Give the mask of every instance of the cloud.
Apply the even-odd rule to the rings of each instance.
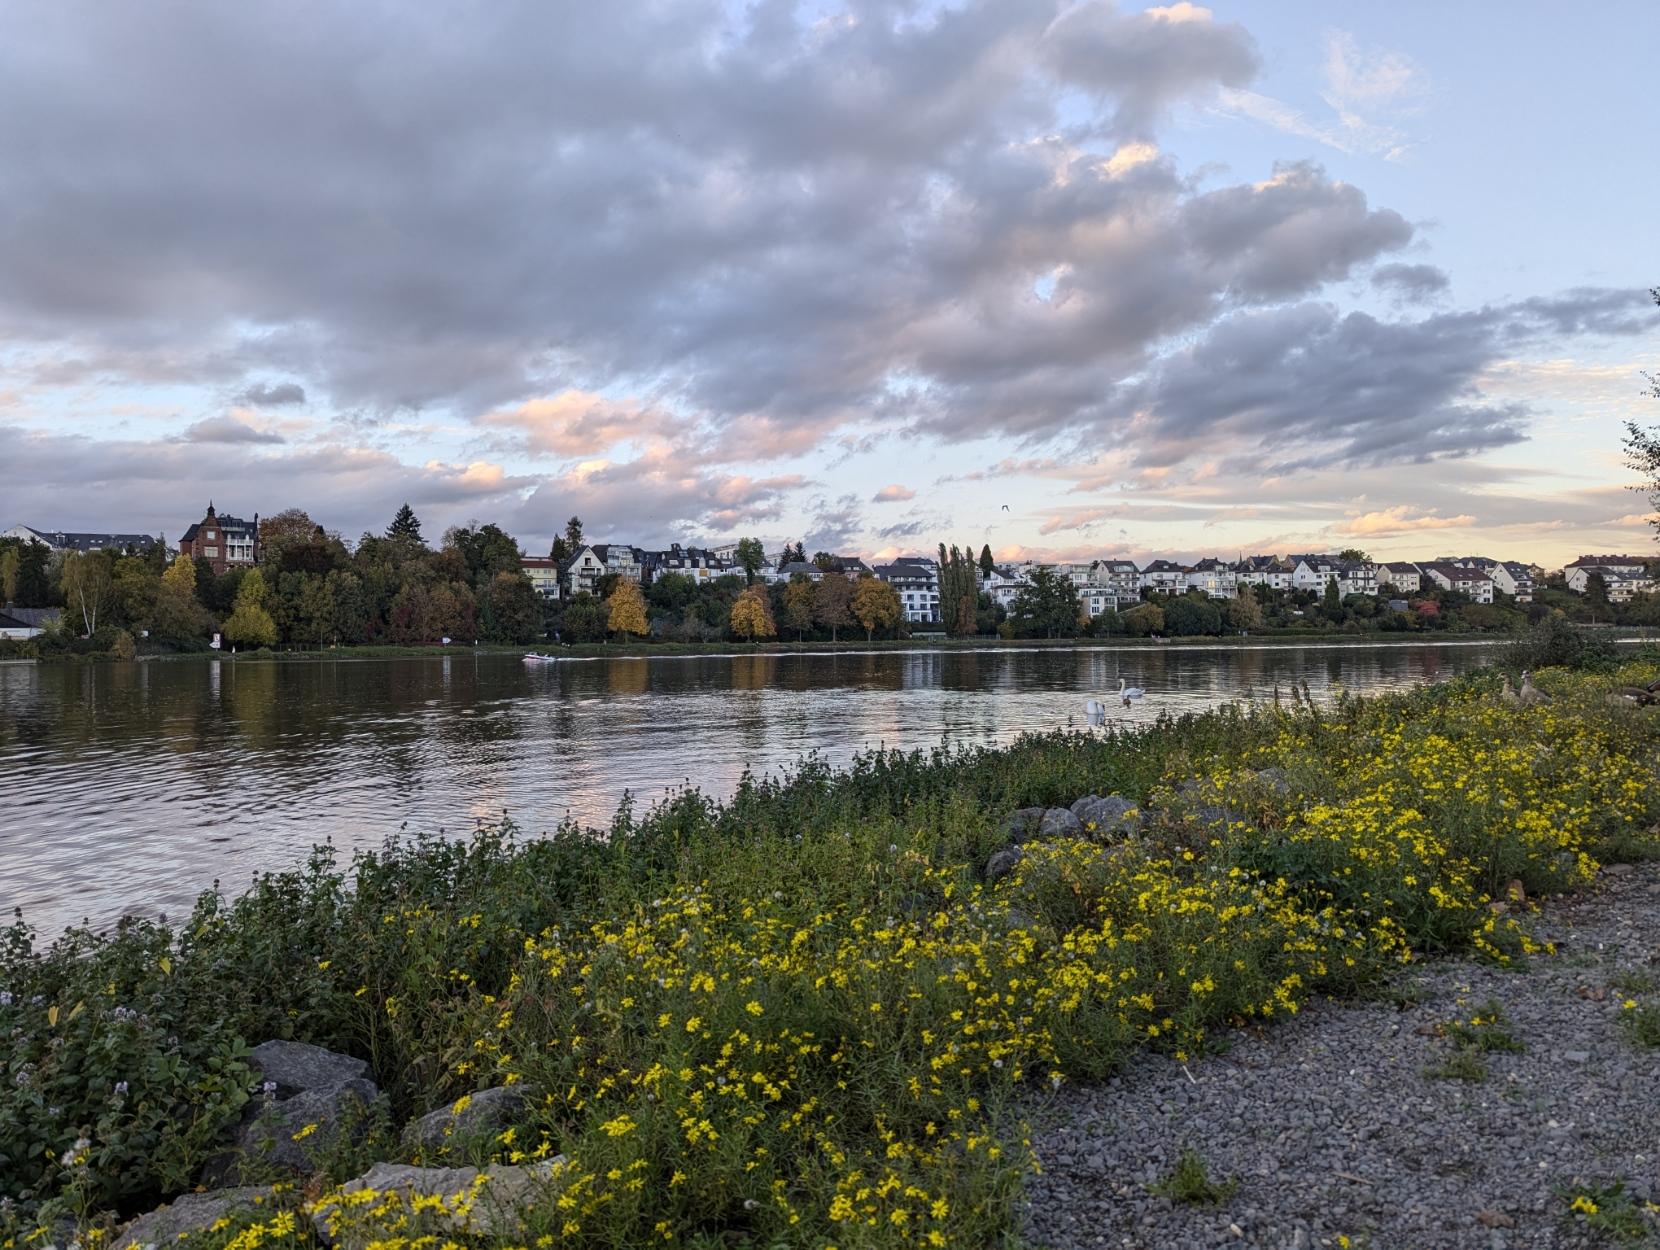
[[[1389,263],[1378,267],[1371,275],[1372,284],[1378,288],[1396,295],[1408,302],[1425,302],[1447,291],[1450,286],[1450,280],[1443,270],[1428,264]]]
[[[1476,524],[1476,518],[1469,514],[1449,517],[1437,516],[1432,512],[1413,515],[1417,510],[1409,505],[1398,505],[1393,507],[1361,514],[1334,527],[1338,533],[1360,537],[1393,535],[1417,531],[1472,527]]]
[[[532,453],[562,457],[593,456],[631,439],[665,437],[681,425],[680,419],[637,402],[616,401],[588,392],[569,388],[550,396],[528,400],[510,410],[491,412],[480,419],[482,424],[509,428],[523,433],[527,449]]]
[[[304,388],[297,383],[284,382],[275,384],[255,383],[244,389],[236,398],[237,403],[252,407],[271,407],[303,404],[307,398]]]
[[[1329,112],[1320,118],[1281,100],[1233,84],[1219,93],[1222,107],[1291,135],[1312,140],[1345,153],[1371,155],[1397,161],[1407,156],[1414,144],[1396,122],[1413,113],[1430,86],[1422,70],[1401,54],[1385,50],[1361,49],[1350,33],[1339,31],[1328,34],[1322,70],[1324,86],[1319,96]]]
[[[890,484],[879,489],[872,498],[872,502],[878,503],[901,502],[912,500],[916,497],[916,491],[900,484]]]
[[[1131,137],[1147,137],[1168,108],[1179,102],[1209,97],[1222,87],[1241,87],[1257,74],[1260,63],[1254,40],[1241,25],[1215,22],[1210,10],[1184,1],[1127,15],[1103,0],[1088,0],[1061,13],[1045,33],[1042,50],[1061,79],[1112,100],[1111,129]]]
[[[285,441],[281,435],[273,431],[258,429],[237,417],[228,415],[200,420],[185,429],[179,436],[181,441],[197,443],[256,444],[279,444]]]

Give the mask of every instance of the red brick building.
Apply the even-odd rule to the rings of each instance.
[[[211,564],[216,575],[220,575],[233,568],[253,566],[259,559],[258,514],[251,522],[227,515],[218,515],[211,501],[204,519],[192,525],[186,530],[179,543],[180,553],[195,559],[205,559]]]

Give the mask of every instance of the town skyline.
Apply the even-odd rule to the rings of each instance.
[[[391,49],[374,15],[342,8],[290,25],[273,11],[181,7],[116,17],[65,7],[0,14],[0,217],[0,482],[14,522],[163,532],[182,498],[297,503],[355,537],[408,499],[436,531],[485,517],[542,546],[572,512],[596,518],[596,538],[705,544],[738,533],[885,559],[951,536],[1009,559],[1168,559],[1362,547],[1385,559],[1458,549],[1558,566],[1584,551],[1641,548],[1652,514],[1621,463],[1621,422],[1658,419],[1642,375],[1660,369],[1647,174],[1624,145],[1654,122],[1642,94],[1660,11],[1620,4],[1553,21],[1551,34],[1437,6],[1397,6],[1324,25],[1268,4],[986,4],[737,11],[698,3],[655,15],[501,7],[458,49],[438,17],[410,15]]]

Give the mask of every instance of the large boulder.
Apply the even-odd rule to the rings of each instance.
[[[250,1052],[249,1061],[263,1081],[274,1085],[274,1094],[279,1099],[287,1099],[306,1091],[325,1089],[368,1076],[369,1068],[365,1061],[305,1043],[272,1039],[256,1047]]]
[[[430,1151],[443,1149],[451,1144],[476,1140],[502,1132],[523,1108],[526,1101],[522,1088],[515,1086],[499,1086],[465,1096],[449,1106],[434,1111],[408,1124],[403,1133],[408,1148]]]
[[[166,1248],[184,1235],[205,1230],[221,1219],[255,1207],[268,1200],[273,1191],[268,1187],[239,1187],[182,1195],[170,1204],[138,1217],[119,1232],[111,1242],[111,1250],[142,1250],[147,1247]]]
[[[1045,810],[1038,824],[1037,835],[1042,841],[1066,837],[1078,837],[1083,833],[1083,827],[1077,816],[1067,808],[1050,808]]]
[[[1114,794],[1106,796],[1090,795],[1076,800],[1070,810],[1081,823],[1086,834],[1107,835],[1118,833],[1133,834],[1140,826],[1139,805],[1121,795]]]
[[[473,1167],[431,1168],[380,1162],[361,1176],[342,1185],[337,1192],[344,1196],[367,1190],[382,1194],[397,1193],[408,1203],[415,1197],[442,1199],[442,1213],[427,1207],[434,1224],[446,1231],[462,1232],[484,1237],[520,1237],[525,1230],[521,1210],[540,1199],[552,1197],[566,1157],[560,1156],[528,1166],[494,1165],[481,1171]],[[325,1198],[314,1207],[313,1224],[321,1238],[346,1250],[357,1250],[378,1239],[378,1230],[369,1226],[354,1226],[352,1205]]]
[[[1017,809],[1004,819],[1001,826],[1002,839],[1005,843],[1018,844],[1034,839],[1038,834],[1039,826],[1049,808],[1033,806]]]
[[[359,1077],[322,1089],[313,1089],[262,1106],[238,1127],[232,1149],[209,1165],[207,1177],[210,1181],[240,1180],[248,1176],[266,1176],[273,1169],[304,1175],[315,1173],[343,1141],[360,1141],[366,1135],[379,1091],[373,1082]]]
[[[1016,845],[997,850],[988,860],[985,871],[985,879],[988,884],[994,884],[1011,875],[1018,867],[1024,856],[1023,847]]]

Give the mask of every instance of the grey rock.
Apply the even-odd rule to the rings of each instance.
[[[441,1217],[430,1217],[453,1230],[487,1237],[521,1235],[525,1225],[520,1212],[534,1201],[553,1197],[559,1186],[559,1175],[566,1161],[563,1155],[528,1166],[494,1165],[482,1170],[472,1167],[432,1168],[382,1162],[339,1188],[343,1195],[366,1189],[415,1196],[455,1199],[469,1194],[474,1197],[465,1212],[451,1208]],[[353,1230],[348,1219],[338,1230],[330,1217],[339,1209],[324,1201],[312,1214],[319,1235],[345,1250],[356,1250],[374,1237],[371,1230]]]
[[[1048,809],[1043,807],[1027,807],[1017,809],[1004,819],[1000,828],[1005,842],[1017,844],[1030,840],[1036,836],[1040,824]]]
[[[1590,1052],[1583,1050],[1566,1050],[1562,1052],[1563,1060],[1570,1063],[1581,1064],[1588,1063],[1591,1057]]]
[[[255,1206],[270,1196],[273,1191],[268,1187],[238,1187],[182,1195],[170,1204],[141,1215],[122,1229],[111,1242],[112,1250],[151,1246],[164,1247],[186,1234],[205,1230],[221,1218]]]
[[[1259,786],[1282,795],[1289,793],[1291,789],[1291,783],[1285,771],[1277,767],[1267,767],[1257,771],[1253,778]]]
[[[513,1086],[500,1086],[478,1092],[467,1096],[462,1110],[458,1114],[454,1109],[455,1104],[436,1110],[408,1124],[404,1131],[405,1143],[412,1148],[441,1149],[456,1141],[474,1140],[502,1132],[523,1108],[526,1100],[522,1088]]]
[[[343,1139],[357,1141],[366,1134],[371,1111],[379,1092],[372,1080],[354,1078],[327,1089],[309,1090],[274,1104],[238,1129],[233,1155],[210,1166],[210,1173],[228,1180],[263,1174],[273,1169],[311,1175]]]
[[[1038,837],[1047,840],[1068,837],[1077,837],[1084,831],[1079,818],[1066,808],[1051,808],[1046,810],[1040,820],[1037,830]]]
[[[275,1082],[277,1099],[287,1099],[305,1091],[329,1088],[359,1078],[367,1077],[369,1069],[365,1061],[302,1042],[275,1040],[260,1044],[251,1051],[249,1061],[263,1081]]]
[[[1024,856],[1023,847],[1016,845],[997,851],[989,858],[985,871],[985,878],[988,884],[994,884],[1012,874],[1017,868]]]
[[[1115,794],[1106,796],[1087,796],[1076,801],[1070,810],[1085,827],[1085,832],[1098,835],[1118,833],[1134,833],[1139,827],[1141,818],[1138,804],[1120,795]]]

